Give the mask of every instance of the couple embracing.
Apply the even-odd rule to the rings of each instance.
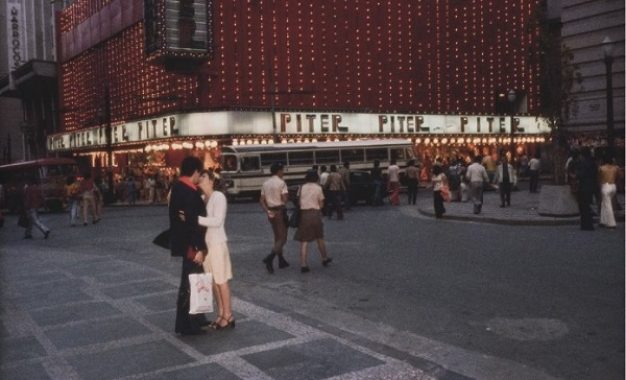
[[[177,257],[182,257],[182,271],[177,303],[175,332],[184,335],[195,335],[204,333],[207,328],[219,329],[235,327],[235,322],[232,313],[230,290],[228,282],[232,277],[230,257],[227,245],[227,237],[224,229],[227,207],[226,196],[216,189],[219,180],[213,171],[204,170],[201,160],[196,157],[186,157],[182,162],[179,180],[172,187],[169,204],[170,236],[171,255]],[[190,288],[189,274],[204,272],[212,272],[213,278],[213,292],[218,312],[217,318],[210,323],[203,314],[189,315]]]

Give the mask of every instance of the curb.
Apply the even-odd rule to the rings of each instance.
[[[440,219],[445,220],[470,221],[482,223],[493,224],[515,225],[532,226],[554,226],[577,225],[581,222],[578,217],[572,218],[571,217],[565,218],[556,218],[553,220],[540,220],[542,219],[534,220],[506,219],[494,217],[478,217],[467,215],[445,215]],[[419,213],[424,216],[435,218],[434,211],[426,210],[418,208]],[[624,215],[616,215],[616,222],[624,222]],[[596,223],[600,220],[596,217],[594,217],[594,223]]]

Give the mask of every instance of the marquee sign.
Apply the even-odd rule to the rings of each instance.
[[[8,54],[8,70],[12,71],[16,69],[24,63],[28,61],[26,42],[26,31],[25,12],[23,2],[23,0],[7,0],[6,5],[7,44]]]
[[[259,135],[308,135],[315,134],[340,135],[344,134],[357,135],[394,135],[405,137],[424,135],[468,135],[511,134],[511,117],[490,115],[445,115],[397,114],[327,113],[221,111],[170,115],[111,126],[111,147],[131,143],[152,142],[175,137]],[[76,131],[48,136],[48,151],[56,151],[108,147],[106,127],[100,126]],[[524,136],[546,134],[550,132],[549,125],[541,118],[530,116],[515,116],[513,120],[514,134]]]

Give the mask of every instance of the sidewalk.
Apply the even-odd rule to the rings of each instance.
[[[538,193],[530,193],[527,188],[522,187],[520,190],[511,192],[511,207],[500,208],[499,191],[488,191],[484,192],[482,212],[478,214],[474,214],[471,200],[466,202],[446,202],[444,205],[446,209],[443,219],[481,222],[488,223],[518,225],[575,225],[580,223],[580,217],[555,217],[539,215],[538,211],[540,199],[541,185]],[[424,189],[418,198],[417,205],[420,214],[434,218],[434,212],[432,195],[432,190]],[[617,222],[624,222],[624,209],[615,211]],[[619,203],[624,207],[624,193],[617,193]],[[597,212],[598,208],[592,204],[592,211]],[[598,216],[594,217],[597,223]],[[428,196],[424,195],[428,192]]]

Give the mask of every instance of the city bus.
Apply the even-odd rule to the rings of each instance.
[[[19,211],[22,206],[22,199],[23,189],[28,179],[34,179],[39,186],[41,190],[46,209],[53,211],[57,211],[63,209],[64,189],[67,177],[71,175],[77,176],[78,172],[78,167],[76,163],[73,159],[60,158],[46,158],[36,160],[9,164],[0,166],[0,208],[7,208],[11,212]]]
[[[390,139],[388,140],[367,140],[332,142],[271,144],[263,145],[247,145],[227,146],[223,147],[220,161],[222,174],[227,186],[226,192],[228,196],[257,196],[260,192],[262,185],[270,176],[270,165],[275,162],[282,162],[284,166],[284,179],[288,185],[302,184],[306,171],[316,165],[320,167],[324,165],[329,168],[333,163],[339,167],[345,161],[350,162],[350,171],[369,170],[373,167],[374,160],[378,160],[384,172],[389,165],[390,160],[395,159],[400,167],[404,167],[410,159],[414,158],[413,146],[410,141],[401,139]]]

